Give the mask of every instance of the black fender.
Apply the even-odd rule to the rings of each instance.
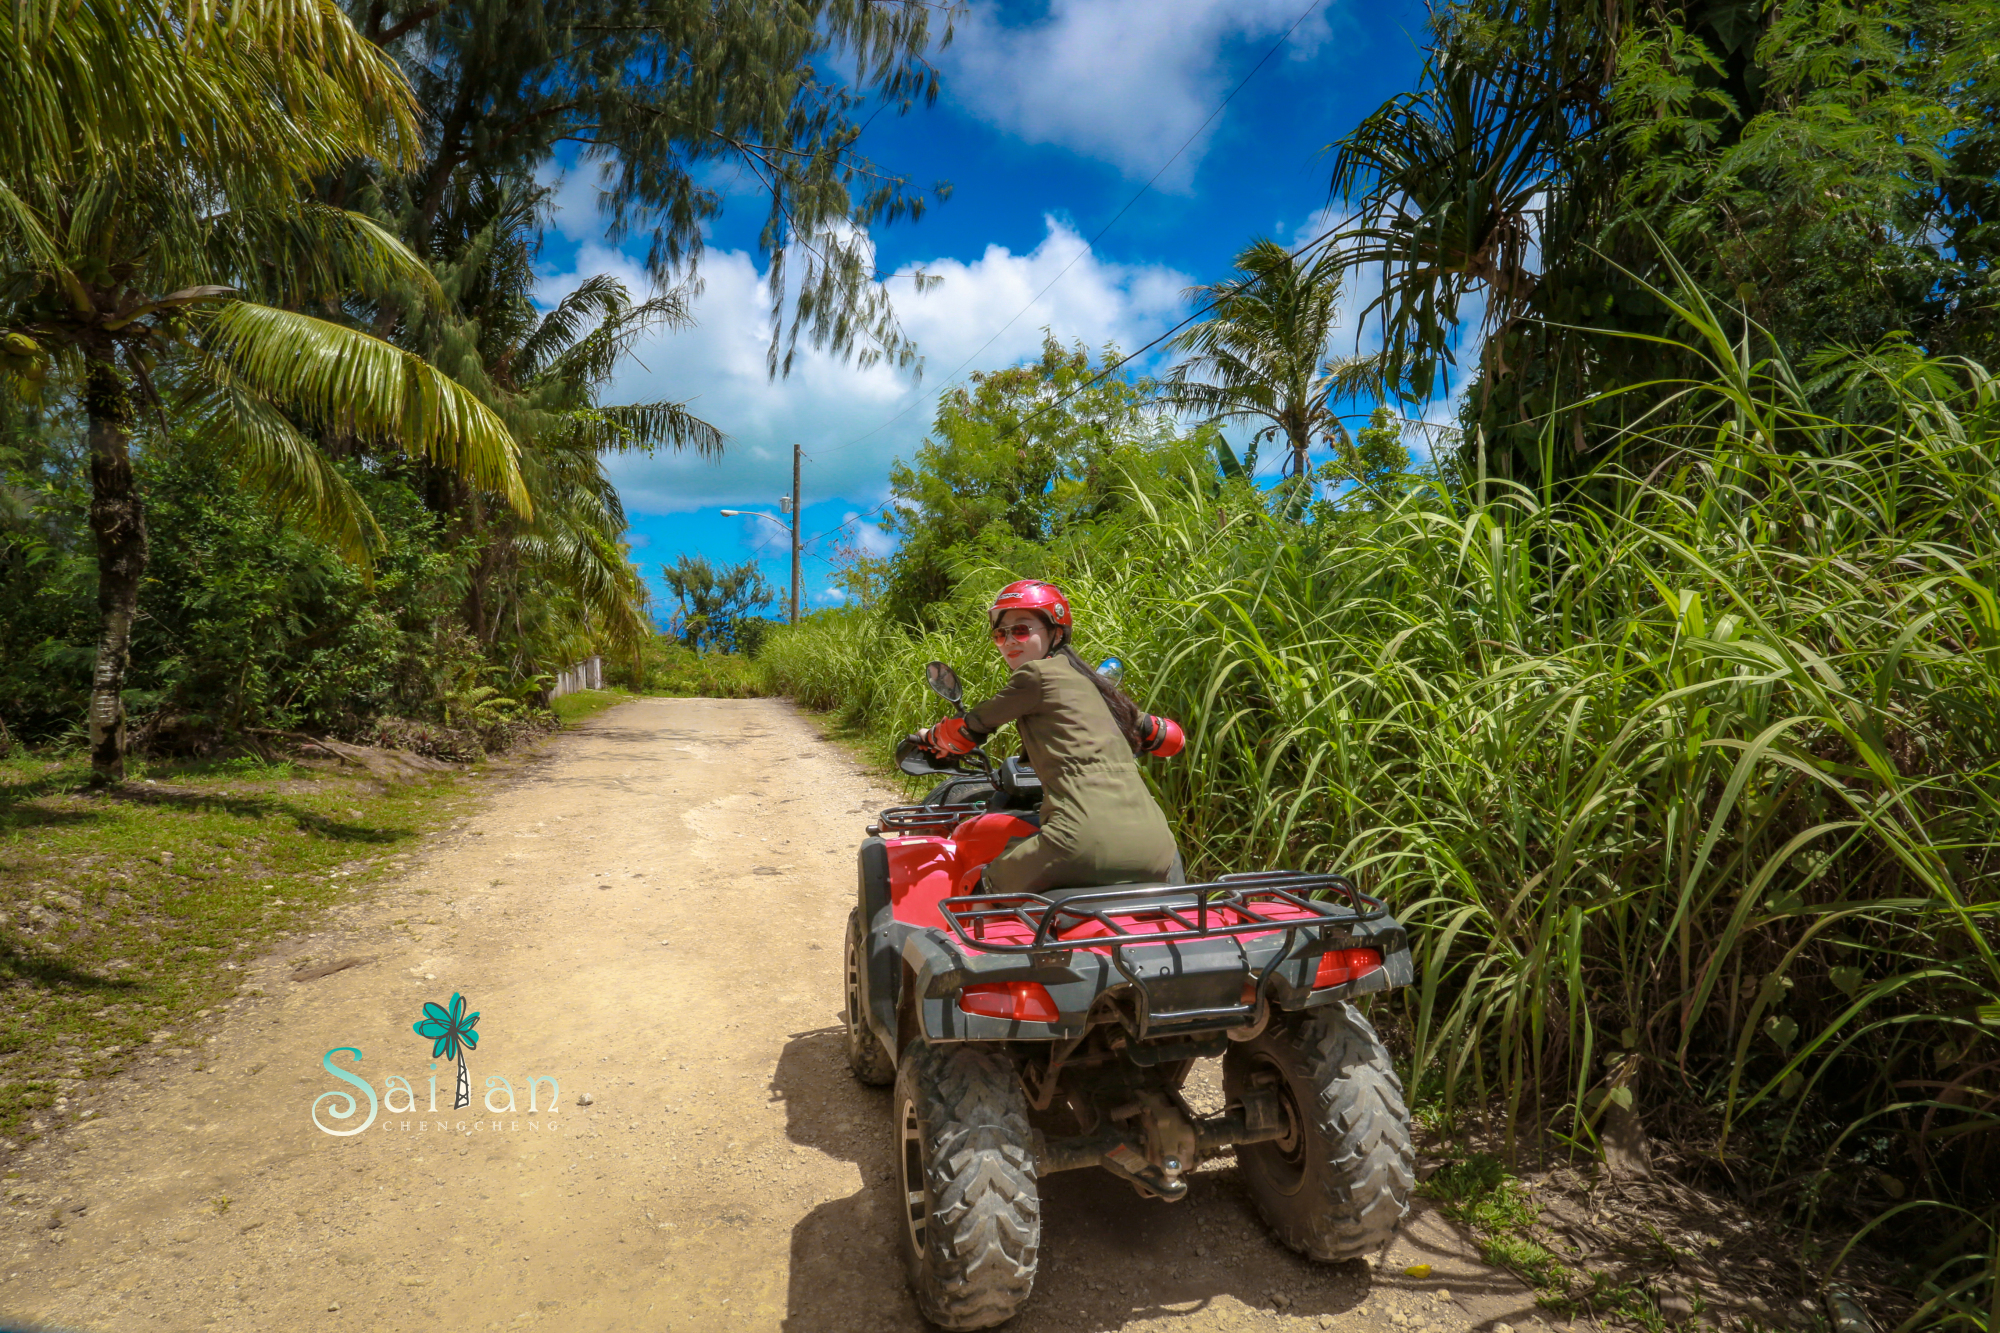
[[[858,855],[858,899],[867,961],[860,979],[862,1009],[871,1027],[889,1050],[895,1050],[899,970],[898,951],[890,929],[893,919],[886,843],[878,836],[863,840]]]
[[[890,905],[891,897],[886,843],[879,837],[868,837],[860,845],[858,856],[858,903],[864,927],[872,927],[880,911]]]

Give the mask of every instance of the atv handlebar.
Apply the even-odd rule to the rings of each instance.
[[[897,766],[904,773],[913,776],[942,776],[961,775],[976,771],[990,778],[994,772],[992,762],[980,747],[963,756],[948,757],[939,755],[923,746],[919,735],[911,734],[898,741],[894,756]],[[978,769],[969,769],[964,762],[967,759],[977,759]]]
[[[963,756],[944,756],[928,749],[917,734],[911,734],[898,743],[895,758],[900,771],[913,776],[954,775],[969,772],[960,759],[977,760],[978,772],[991,781],[995,780],[995,767],[982,748],[978,746]],[[954,671],[943,662],[933,661],[926,666],[926,680],[931,689],[951,704],[955,717],[966,717],[962,687]]]

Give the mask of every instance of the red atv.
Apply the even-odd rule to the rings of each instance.
[[[1353,999],[1413,981],[1405,931],[1385,907],[1340,875],[1277,871],[1230,875],[1208,883],[1143,883],[1009,895],[966,895],[977,872],[1016,839],[1034,833],[1042,786],[1024,761],[971,755],[975,768],[930,756],[909,739],[897,751],[903,772],[944,778],[922,804],[884,810],[859,850],[859,896],[846,937],[846,1047],[853,1073],[868,1085],[893,1085],[903,1214],[897,1230],[911,1285],[924,1316],[949,1329],[989,1328],[1010,1318],[1033,1292],[1040,1238],[1039,1178],[1058,1171],[1098,1166],[1128,1182],[1144,1198],[1180,1200],[1199,1160],[1232,1148],[1262,1216],[1287,1245],[1319,1261],[1355,1259],[1385,1244],[1404,1215],[1415,1175],[1407,1109],[1387,1052]],[[1218,1116],[1194,1114],[1180,1091],[1196,1059],[1221,1056],[1227,1105]],[[956,673],[935,661],[926,669],[932,688],[959,707]]]

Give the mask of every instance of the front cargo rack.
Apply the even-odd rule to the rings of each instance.
[[[1345,875],[1266,871],[1227,875],[1209,883],[1110,888],[1100,892],[1064,895],[1060,902],[1037,894],[992,894],[946,898],[938,905],[941,916],[963,945],[982,952],[1025,954],[1060,948],[1171,944],[1199,939],[1285,931],[1328,924],[1348,926],[1384,919],[1390,914],[1385,902],[1361,892]],[[1094,923],[1100,931],[1070,939],[1062,936]],[[1324,899],[1336,893],[1343,901],[1338,905]]]
[[[882,836],[947,836],[960,822],[985,812],[985,804],[980,802],[927,806],[923,805],[892,807],[881,811],[875,827]]]

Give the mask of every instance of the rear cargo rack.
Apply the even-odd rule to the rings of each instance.
[[[1267,871],[1227,875],[1203,884],[1110,888],[1097,893],[1067,895],[1059,902],[1037,894],[992,894],[946,898],[939,905],[940,915],[962,944],[985,953],[1031,954],[1051,949],[1153,945],[1281,931],[1289,933],[1323,925],[1348,926],[1386,918],[1390,911],[1381,900],[1363,893],[1344,875]],[[1096,923],[1106,932],[1070,941],[1059,934],[1089,923]],[[1133,917],[1146,917],[1149,929],[1133,931]],[[1336,893],[1343,901],[1337,905],[1324,899]],[[1033,938],[1019,943],[1023,930]],[[1020,928],[997,932],[1003,924]]]
[[[932,806],[918,805],[887,808],[880,813],[876,826],[883,836],[947,836],[960,822],[985,812],[984,802]]]

